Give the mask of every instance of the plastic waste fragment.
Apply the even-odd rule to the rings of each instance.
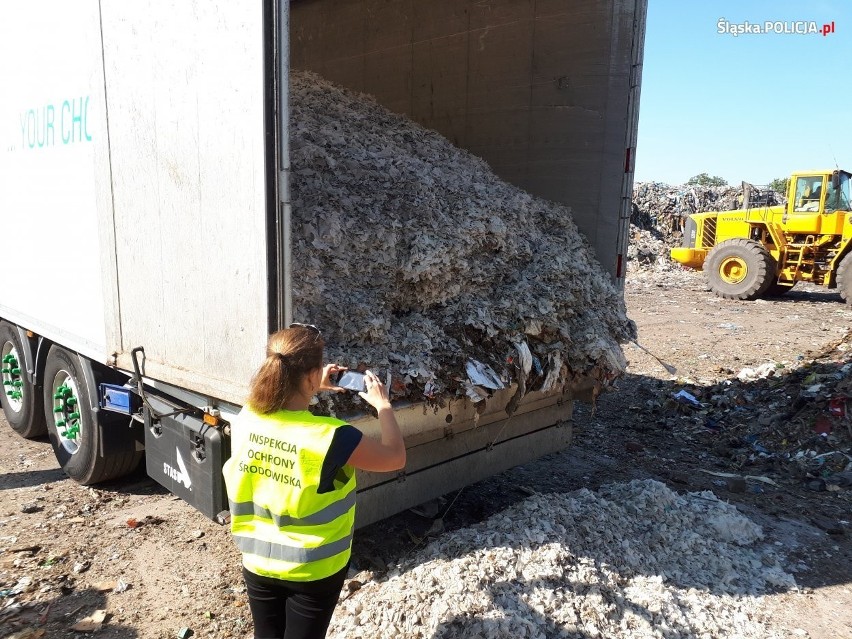
[[[547,392],[551,390],[556,385],[562,370],[562,358],[560,353],[557,352],[548,354],[547,374],[542,385],[542,391]]]
[[[688,392],[682,389],[677,393],[673,395],[673,398],[680,403],[690,406],[697,407],[702,406],[695,396]]]
[[[506,387],[496,373],[490,366],[481,362],[472,359],[468,359],[466,366],[466,373],[471,384],[493,390],[500,390]]]
[[[847,404],[848,398],[844,397],[836,397],[830,400],[828,408],[830,414],[835,417],[842,418],[846,417],[847,413]]]
[[[519,361],[521,371],[524,376],[528,375],[532,369],[533,365],[533,357],[529,347],[526,342],[520,342],[516,344]]]
[[[774,486],[779,486],[776,482],[770,478],[765,476],[745,475],[744,479],[752,481],[757,481]],[[739,475],[732,473],[728,473],[717,471],[712,471],[701,469],[699,469],[700,472],[714,476],[728,478],[739,477]]]
[[[467,396],[472,402],[477,403],[484,400],[488,399],[489,395],[487,391],[482,388],[469,383],[465,385],[465,392]]]
[[[777,364],[773,362],[767,362],[755,368],[751,368],[747,367],[743,369],[737,374],[737,378],[741,381],[754,381],[773,376],[776,372],[777,368]]]

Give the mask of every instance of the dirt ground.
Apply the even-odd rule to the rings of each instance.
[[[778,434],[776,446],[819,450],[819,460],[848,460],[852,430],[846,437],[842,419],[834,419],[835,433],[815,436],[807,396],[785,413],[788,387],[759,378],[743,389],[745,400],[727,406],[710,397],[743,369],[771,362],[783,373],[816,363],[817,377],[804,378],[805,387],[824,378],[839,379],[841,367],[852,361],[852,314],[835,293],[804,285],[780,299],[748,303],[722,300],[706,291],[697,273],[648,271],[631,275],[626,292],[629,313],[639,327],[640,343],[679,370],[671,376],[651,357],[632,346],[624,347],[631,365],[615,392],[602,395],[594,408],[582,404],[575,410],[573,447],[465,489],[441,519],[446,531],[480,520],[533,492],[566,491],[636,478],[655,478],[680,491],[710,490],[739,507],[761,525],[785,557],[785,569],[794,574],[800,590],[769,595],[774,630],[786,635],[830,639],[852,636],[852,487],[812,491],[814,475],[772,453],[762,454],[753,440],[743,449],[743,434],[753,425]],[[95,637],[173,639],[189,628],[196,637],[251,637],[250,619],[238,559],[226,529],[205,518],[149,480],[142,471],[122,481],[91,488],[75,485],[59,470],[48,440],[23,441],[0,420],[0,638],[81,637],[72,627],[102,609],[106,619]],[[406,555],[434,520],[408,512],[359,532],[353,557],[355,569],[380,572]],[[686,388],[712,409],[700,410],[671,400],[673,393]],[[717,473],[765,478],[740,484]],[[737,421],[737,410],[749,418]]]

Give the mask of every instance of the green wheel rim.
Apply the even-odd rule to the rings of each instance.
[[[79,449],[84,426],[79,404],[79,394],[76,382],[71,374],[63,369],[56,373],[52,382],[53,414],[59,443],[69,454],[74,455]]]
[[[10,408],[17,413],[21,411],[23,407],[24,395],[24,389],[22,373],[22,369],[20,365],[20,355],[14,343],[10,341],[5,341],[0,352],[2,356],[2,378],[3,390]]]

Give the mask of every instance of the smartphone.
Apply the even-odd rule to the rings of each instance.
[[[337,385],[348,390],[359,392],[366,392],[365,375],[361,373],[352,371],[346,371],[340,374],[336,382]]]

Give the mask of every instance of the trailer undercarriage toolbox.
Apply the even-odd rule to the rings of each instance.
[[[219,430],[203,422],[200,418],[184,414],[160,417],[155,416],[146,407],[145,412],[145,424],[146,469],[149,475],[171,492],[177,495],[211,519],[227,508],[227,499],[221,469],[229,454],[228,442]],[[155,408],[164,412],[171,412],[172,407],[150,396],[148,400]]]

